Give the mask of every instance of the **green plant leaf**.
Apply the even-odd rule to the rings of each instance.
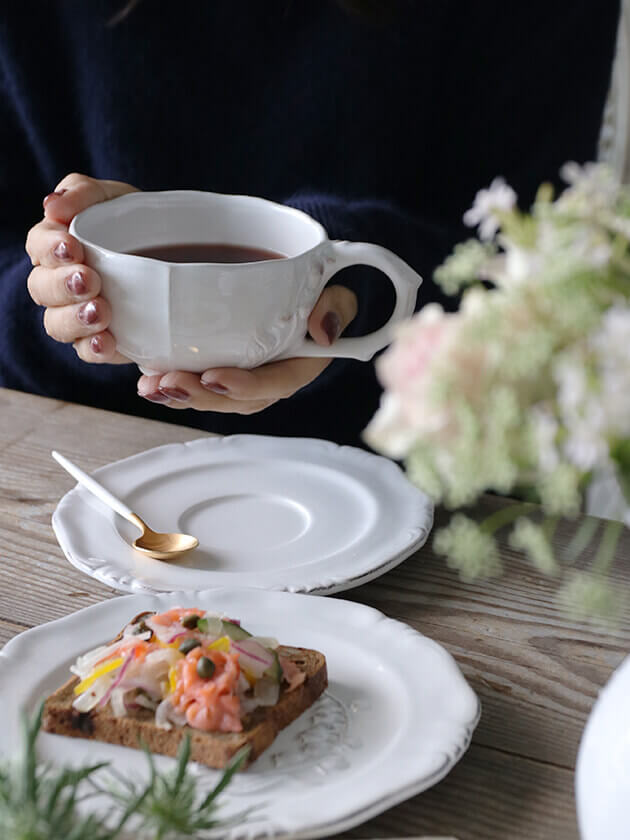
[[[160,772],[147,746],[142,744],[150,776],[146,784],[140,785],[118,773],[104,762],[79,768],[59,767],[37,763],[36,743],[42,720],[43,703],[32,717],[22,716],[22,748],[13,760],[0,761],[0,840],[122,840],[124,830],[132,818],[136,818],[134,836],[149,840],[190,840],[199,836],[199,832],[220,827],[226,823],[216,818],[216,800],[245,760],[250,748],[243,750],[236,755],[210,793],[203,799],[198,793],[196,779],[187,771],[190,755],[190,737],[183,738],[174,771]],[[107,814],[84,814],[79,812],[79,804],[98,793],[108,798]],[[105,768],[118,785],[116,789],[109,789],[93,776]],[[86,783],[90,785],[90,792],[85,792]]]

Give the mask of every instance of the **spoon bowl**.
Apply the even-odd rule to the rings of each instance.
[[[94,479],[58,452],[52,451],[52,457],[71,475],[82,485],[112,509],[140,529],[142,534],[133,541],[132,546],[135,550],[147,556],[164,561],[173,560],[198,546],[198,539],[191,535],[179,533],[162,533],[153,530],[135,513],[131,509]]]
[[[197,538],[191,535],[180,533],[164,533],[153,531],[137,514],[133,514],[133,519],[129,519],[144,532],[132,542],[132,547],[138,551],[159,560],[171,560],[197,547],[199,543]]]

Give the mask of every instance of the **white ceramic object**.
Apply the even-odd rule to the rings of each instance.
[[[177,369],[200,372],[212,367],[231,366],[250,368],[271,360],[300,356],[336,356],[367,360],[391,341],[392,326],[413,313],[421,278],[394,253],[373,244],[329,241],[324,227],[303,212],[259,198],[192,191],[171,191],[152,193],[135,192],[91,207],[74,217],[69,230],[83,244],[87,263],[101,275],[103,294],[112,306],[111,328],[121,353],[137,363],[144,372],[163,372]],[[339,339],[332,347],[323,347],[305,338],[308,317],[324,287],[338,270],[358,263],[381,269],[393,283],[396,294],[395,309],[387,324],[367,336]],[[124,253],[144,248],[175,243],[229,243],[270,250],[288,255],[286,259],[233,264],[173,263]]]
[[[582,840],[628,840],[630,833],[630,659],[629,656],[614,673],[600,694],[591,712],[581,740],[577,759],[575,784],[578,822]]]
[[[255,806],[250,818],[221,835],[229,840],[280,836],[303,838],[328,836],[341,832],[428,788],[444,777],[466,750],[479,716],[479,702],[450,655],[437,643],[369,607],[347,601],[251,590],[220,589],[203,592],[132,596],[107,601],[26,632],[9,642],[0,655],[0,754],[13,752],[19,739],[19,708],[33,709],[41,697],[54,690],[69,676],[68,667],[77,655],[115,636],[121,627],[142,610],[165,610],[174,605],[197,606],[237,618],[257,635],[278,637],[281,642],[318,649],[326,655],[330,689],[302,716],[290,725],[247,772],[239,775],[223,796],[222,814],[227,816]],[[114,767],[137,780],[148,772],[142,752],[122,747],[43,733],[37,746],[40,758],[56,763],[111,762]],[[217,772],[193,764],[205,791],[218,779]],[[172,766],[172,760],[159,757],[159,766]]]
[[[186,552],[198,546],[198,539],[190,535],[179,533],[159,533],[154,531],[124,503],[76,465],[59,453],[53,450],[51,455],[78,483],[85,487],[97,498],[141,531],[141,534],[131,543],[134,549],[156,559],[171,562],[180,557]]]
[[[189,533],[199,539],[199,547],[171,564],[141,556],[130,547],[137,529],[111,512],[79,485],[62,498],[52,518],[54,532],[69,562],[111,587],[127,592],[199,589],[229,585],[329,594],[360,585],[387,572],[424,544],[432,525],[433,507],[428,497],[411,484],[396,463],[354,447],[342,447],[323,440],[240,435],[161,446],[108,465],[94,472],[99,482],[160,531]]]
[[[89,475],[82,470],[74,463],[53,449],[51,453],[54,460],[68,472],[77,482],[85,487],[106,505],[121,516],[135,524],[132,518],[135,515],[131,509]]]

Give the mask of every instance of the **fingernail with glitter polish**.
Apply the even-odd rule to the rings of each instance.
[[[147,394],[143,394],[138,391],[138,396],[155,403],[165,403],[169,401],[168,397],[158,391]]]
[[[331,344],[337,339],[341,331],[341,322],[340,318],[336,312],[330,311],[325,314],[322,320],[321,324],[324,331]]]
[[[212,392],[220,395],[224,395],[228,393],[229,389],[221,384],[213,381],[205,381],[201,378],[201,384],[203,388]]]
[[[66,277],[66,287],[71,294],[78,296],[85,294],[87,291],[87,286],[83,272],[77,271]]]
[[[77,315],[78,319],[85,325],[89,326],[95,324],[99,319],[99,315],[97,305],[92,301],[88,301],[79,308]]]
[[[184,402],[189,401],[190,397],[189,393],[182,389],[176,388],[160,387],[159,392],[164,395],[168,398],[180,402]]]
[[[55,256],[59,259],[64,260],[69,260],[71,257],[70,250],[65,240],[58,243],[53,252]]]
[[[101,335],[96,335],[91,338],[90,343],[90,348],[93,353],[97,355],[101,354],[104,350],[104,346],[103,339]]]

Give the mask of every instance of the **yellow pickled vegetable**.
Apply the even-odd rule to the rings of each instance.
[[[97,679],[105,674],[115,670],[121,666],[124,660],[121,656],[112,660],[99,667],[77,685],[74,690],[75,695],[81,694],[89,688]]]
[[[225,653],[229,652],[230,648],[230,639],[228,636],[224,636],[215,640],[215,641],[208,645],[208,650],[217,650]]]

